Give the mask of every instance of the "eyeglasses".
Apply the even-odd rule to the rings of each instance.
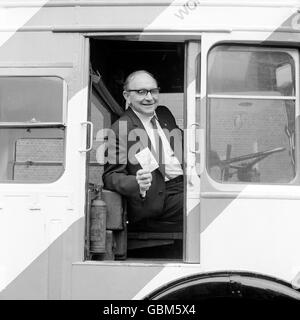
[[[150,91],[151,95],[155,95],[154,96],[159,94],[159,92],[160,88],[154,88],[149,90],[145,89],[139,89],[125,90],[128,92],[135,92],[140,96],[147,96]]]

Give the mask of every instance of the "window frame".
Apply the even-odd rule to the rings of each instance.
[[[300,176],[299,169],[299,156],[297,152],[295,152],[295,176],[288,182],[284,183],[280,182],[276,183],[262,182],[256,182],[230,181],[224,182],[216,180],[209,172],[208,164],[209,144],[211,126],[210,123],[210,99],[245,99],[253,100],[257,99],[264,100],[271,100],[294,101],[295,105],[295,112],[294,116],[295,124],[295,138],[294,142],[295,150],[299,150],[299,141],[298,137],[299,129],[297,118],[299,115],[299,61],[299,51],[295,48],[291,48],[265,45],[241,43],[221,42],[215,44],[208,50],[206,60],[206,118],[206,132],[205,155],[205,175],[210,184],[219,189],[226,191],[241,190],[247,185],[255,186],[274,185],[295,185],[299,184]],[[244,48],[251,47],[258,51],[286,52],[291,56],[294,62],[295,74],[294,73],[295,95],[291,96],[253,95],[227,94],[208,94],[209,73],[208,70],[210,54],[216,47],[223,47],[221,46],[246,47]]]
[[[187,121],[187,104],[191,104],[195,97],[194,93],[190,98],[188,103],[187,100],[187,77],[189,73],[193,75],[189,77],[195,78],[196,72],[196,68],[192,71],[187,68],[188,63],[187,54],[188,43],[191,42],[189,38],[187,39],[184,37],[178,39],[177,35],[170,41],[170,34],[165,35],[160,32],[156,34],[147,35],[142,40],[132,39],[128,39],[126,36],[124,37],[117,34],[113,35],[109,34],[105,35],[97,33],[90,33],[86,34],[87,40],[94,39],[101,40],[105,40],[109,39],[113,41],[118,41],[122,40],[128,42],[138,42],[142,41],[159,43],[165,40],[168,42],[182,43],[184,48],[184,72],[183,95],[183,104],[182,108],[183,114],[183,126],[186,127]],[[187,213],[187,180],[186,161],[188,149],[185,143],[183,161],[185,169],[184,172],[184,208],[183,216],[184,220],[183,231],[183,254],[181,260],[174,260],[174,263],[183,264],[199,262],[200,259],[199,254],[199,245],[201,244],[191,246],[187,249],[188,243],[195,243],[186,239],[188,234],[195,238],[192,240],[198,241],[199,235],[192,232],[186,232],[191,229],[194,231],[196,225],[192,219]],[[155,263],[163,264],[170,260],[166,259],[161,259],[159,260],[150,258],[151,261],[155,261]],[[135,263],[143,263],[145,259],[141,258],[132,258]],[[128,263],[128,259],[123,261],[112,261],[115,263]],[[196,42],[200,43],[198,36]],[[199,217],[195,217],[197,222]],[[88,174],[86,174],[86,178],[88,179]],[[197,51],[197,55],[199,55],[199,51]]]
[[[9,70],[4,70],[0,67],[0,78],[33,78],[31,77],[40,78],[59,78],[62,82],[62,99],[61,122],[38,122],[34,123],[18,122],[0,122],[0,129],[47,129],[61,129],[64,131],[63,138],[64,143],[63,152],[63,160],[60,165],[62,168],[60,175],[54,179],[46,181],[29,181],[4,180],[0,180],[0,184],[47,184],[52,183],[57,181],[61,178],[65,171],[66,159],[66,149],[67,113],[68,91],[67,83],[65,79],[61,74],[60,68],[56,68],[45,71],[43,70],[44,68],[39,69],[25,68],[14,70],[14,68],[10,68]],[[12,158],[14,167],[15,163],[16,153],[16,143],[19,138],[14,141],[13,152],[14,153]],[[2,69],[5,72],[1,72]],[[14,175],[12,172],[12,177]]]

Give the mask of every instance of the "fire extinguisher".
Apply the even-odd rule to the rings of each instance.
[[[97,197],[93,200],[91,204],[90,225],[90,251],[94,253],[104,253],[106,246],[106,226],[107,206],[103,200],[102,193],[102,187],[99,187]]]

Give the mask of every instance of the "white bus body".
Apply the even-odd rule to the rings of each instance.
[[[0,176],[0,299],[138,299],[164,297],[183,288],[206,285],[237,283],[262,290],[266,288],[287,296],[299,299],[300,277],[300,227],[299,129],[299,51],[300,37],[298,19],[299,1],[181,1],[96,0],[76,1],[69,0],[43,1],[0,1],[0,131],[1,161]],[[185,137],[185,211],[184,253],[183,261],[130,260],[120,261],[92,261],[85,258],[85,226],[88,141],[87,137],[90,127],[88,123],[90,47],[91,39],[118,41],[172,42],[182,44],[185,50],[183,109],[175,117],[187,129]],[[294,162],[295,173],[274,182],[267,179],[261,183],[241,183],[220,181],[208,170],[206,153],[209,133],[222,119],[210,124],[208,108],[231,108],[238,98],[247,104],[250,93],[240,92],[239,97],[233,97],[231,93],[209,92],[210,54],[219,46],[224,51],[249,46],[260,52],[280,52],[291,59],[294,70],[294,92],[282,98],[268,92],[263,99],[290,101],[294,106]],[[14,96],[23,81],[30,82],[26,90],[18,95],[18,101],[24,101],[22,108],[31,109],[32,96],[39,96],[35,102],[42,110],[32,107],[28,117],[18,117],[19,111],[4,108],[12,102],[5,95]],[[53,139],[57,142],[50,153],[54,155],[60,150],[62,157],[43,155],[41,160],[34,162],[33,155],[39,152],[33,138],[41,144],[47,139]],[[47,166],[48,173],[42,182],[35,180],[34,172],[44,172]],[[250,98],[254,105],[262,98],[254,90]],[[274,132],[274,144],[270,142],[271,148],[282,147]],[[218,139],[212,135],[209,140],[218,148]],[[260,107],[268,112],[278,107],[265,107],[261,102]],[[251,152],[263,151],[258,145]],[[239,123],[244,118],[233,118]],[[31,155],[26,155],[24,144]],[[227,156],[224,148],[222,158]],[[55,166],[57,173],[51,173]]]

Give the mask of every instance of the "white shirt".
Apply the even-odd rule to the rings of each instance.
[[[172,179],[180,175],[183,175],[183,171],[179,161],[175,155],[166,136],[163,131],[157,119],[156,122],[158,133],[162,141],[164,153],[165,165],[165,181]],[[153,146],[157,151],[156,144],[153,126],[151,122],[153,115],[149,117],[142,114],[132,109],[141,121],[150,139]],[[153,114],[157,117],[155,113]]]

